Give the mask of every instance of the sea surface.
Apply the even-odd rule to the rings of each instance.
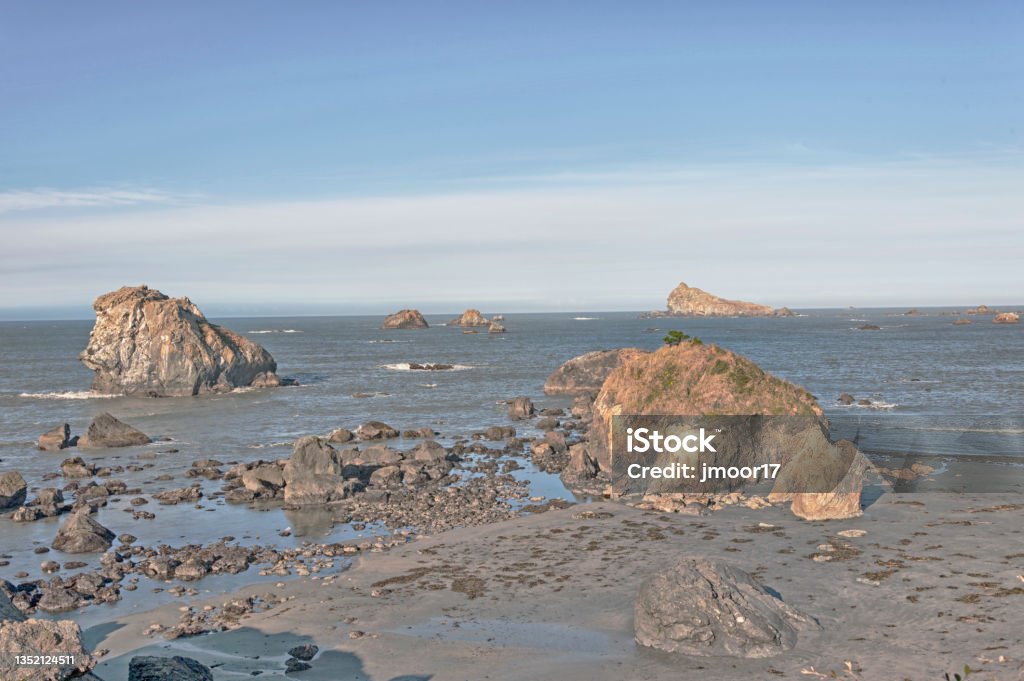
[[[93,394],[89,389],[91,374],[76,358],[88,340],[91,321],[0,322],[0,471],[19,470],[33,489],[64,481],[43,482],[74,449],[52,454],[35,449],[38,435],[66,421],[80,435],[94,415],[107,411],[155,438],[150,446],[87,453],[98,465],[152,464],[143,472],[114,475],[147,492],[192,484],[181,475],[195,459],[210,458],[231,462],[288,457],[293,439],[377,419],[401,429],[432,426],[446,443],[490,425],[507,424],[505,399],[529,395],[539,407],[569,406],[570,399],[543,396],[544,379],[565,360],[592,350],[631,346],[656,350],[668,329],[678,329],[749,357],[767,371],[807,388],[823,405],[837,436],[856,437],[863,451],[944,458],[973,457],[1024,465],[1024,325],[993,325],[989,316],[974,317],[971,325],[953,326],[955,309],[931,308],[914,317],[892,309],[803,310],[793,318],[742,319],[639,318],[636,312],[598,313],[506,314],[506,335],[470,334],[442,324],[453,316],[427,315],[429,330],[381,330],[382,317],[295,317],[214,319],[265,346],[277,360],[279,375],[298,379],[300,386],[186,398],[130,398]],[[310,539],[338,540],[382,530],[357,532],[272,508],[262,512],[216,500],[170,507],[148,505],[156,520],[131,520],[126,499],[101,510],[100,520],[117,533],[131,532],[147,545],[205,543],[230,534],[242,542],[297,546]],[[41,559],[70,560],[58,554],[35,555],[32,548],[48,545],[57,529],[57,519],[19,525],[0,519],[0,552],[10,564],[0,569],[0,579],[24,568],[36,578]],[[528,468],[517,474],[530,481],[537,496],[572,498],[555,477]],[[455,364],[451,371],[411,371],[408,363]],[[870,406],[841,406],[836,399],[843,392],[872,401]],[[230,587],[232,577],[200,581],[205,590]],[[87,622],[103,616],[90,607],[79,618]],[[126,596],[124,607],[141,607],[141,596]],[[222,483],[202,481],[206,491],[217,491]],[[174,482],[154,482],[162,473],[175,476]],[[232,583],[253,582],[253,570]],[[880,331],[858,330],[864,324],[878,324]],[[396,441],[396,446],[413,446],[416,441]]]

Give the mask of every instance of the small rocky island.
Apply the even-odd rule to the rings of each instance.
[[[476,309],[468,309],[461,315],[447,323],[449,326],[472,327],[485,326],[489,326],[491,321],[484,317],[480,311]]]
[[[764,317],[790,317],[795,315],[787,307],[776,308],[743,301],[730,300],[716,296],[701,289],[689,286],[682,281],[668,296],[666,310],[647,313],[647,317]]]
[[[209,322],[197,306],[187,298],[171,298],[157,290],[143,286],[125,287],[98,297],[93,305],[97,318],[86,347],[80,356],[81,361],[96,374],[91,387],[97,392],[158,397],[195,395],[212,392],[226,392],[239,387],[270,387],[280,385],[274,358],[261,346],[226,328]]]
[[[404,309],[386,317],[383,324],[383,329],[423,329],[430,327],[421,313],[415,309]]]

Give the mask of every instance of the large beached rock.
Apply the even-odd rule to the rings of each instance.
[[[667,310],[663,313],[656,313],[655,316],[731,317],[755,317],[794,316],[787,307],[776,310],[771,307],[742,301],[724,299],[697,288],[688,286],[685,282],[681,282],[669,295],[667,301]]]
[[[149,656],[136,656],[131,659],[129,663],[128,681],[213,681],[214,677],[212,671],[206,666],[191,658],[180,656],[167,657]]]
[[[180,396],[211,392],[220,392],[251,385],[266,386],[279,384],[275,373],[276,363],[271,355],[259,345],[228,329],[211,323],[188,298],[171,298],[144,285],[136,287],[127,287],[99,296],[94,303],[97,318],[88,343],[80,358],[85,365],[96,373],[92,387],[98,392],[154,396]]]
[[[485,326],[490,326],[490,321],[482,315],[480,311],[476,309],[467,309],[464,313],[455,319],[448,322],[448,326],[472,327]]]
[[[38,439],[38,449],[45,451],[58,451],[70,446],[70,424],[64,423],[41,435]]]
[[[688,559],[669,569],[653,576],[643,584],[635,603],[634,621],[635,639],[638,644],[667,652],[696,656],[725,656],[747,658],[762,658],[776,655],[793,648],[801,630],[819,628],[813,619],[792,608],[770,593],[746,572],[721,562],[704,559]]]
[[[120,421],[108,413],[102,413],[92,420],[85,434],[78,439],[78,446],[83,449],[96,448],[121,447],[147,444],[151,442],[151,438],[139,430]]]
[[[51,546],[55,549],[69,553],[84,553],[104,551],[112,545],[115,534],[90,515],[87,507],[83,507],[68,516],[60,528]]]
[[[83,645],[79,624],[69,620],[56,621],[39,619],[26,619],[10,605],[6,595],[0,592],[0,671],[0,679],[7,681],[62,681],[73,678],[98,680],[88,672],[96,664]],[[74,659],[74,664],[35,666],[16,665],[14,656],[18,654],[38,655],[43,653],[57,656],[63,655]]]
[[[10,510],[18,507],[24,504],[27,494],[27,485],[21,474],[15,471],[0,473],[0,511]]]
[[[511,420],[523,420],[528,419],[534,415],[535,411],[534,405],[528,397],[520,396],[510,401],[508,409],[508,415]]]
[[[418,310],[412,309],[404,309],[396,313],[387,316],[383,324],[383,328],[388,329],[417,329],[428,328],[428,324],[423,316]]]
[[[396,438],[400,434],[398,430],[385,423],[378,421],[369,421],[360,425],[354,434],[361,440],[376,440]]]
[[[599,392],[608,375],[623,363],[648,352],[638,348],[622,348],[620,349],[593,351],[568,360],[552,373],[544,383],[544,393],[548,395],[574,395],[590,392],[595,394]]]

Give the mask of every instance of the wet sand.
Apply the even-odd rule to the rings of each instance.
[[[347,571],[328,577],[311,576],[239,589],[235,595],[286,598],[275,608],[246,617],[237,630],[170,641],[142,634],[153,623],[176,625],[181,614],[175,604],[89,628],[86,633],[90,647],[110,650],[95,671],[105,679],[125,679],[129,658],[139,654],[185,654],[213,667],[216,679],[283,678],[287,649],[311,641],[322,649],[309,670],[286,678],[326,680],[603,679],[696,679],[831,678],[866,679],[939,679],[970,664],[973,679],[1024,679],[1024,508],[1020,495],[927,493],[881,495],[858,520],[802,522],[781,506],[757,510],[733,505],[706,517],[654,512],[608,502],[574,506],[484,526],[454,530],[383,552],[361,554]],[[715,557],[747,570],[794,607],[818,619],[822,629],[802,634],[794,649],[767,659],[672,657],[636,647],[632,637],[633,602],[640,584],[651,574],[688,557]],[[839,536],[845,530],[864,530],[863,536]]]

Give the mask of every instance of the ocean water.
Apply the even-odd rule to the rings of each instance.
[[[541,389],[546,376],[567,359],[591,350],[629,346],[656,349],[667,329],[679,329],[749,357],[771,373],[806,387],[826,409],[836,435],[855,436],[865,451],[1024,460],[1024,325],[992,325],[989,317],[975,317],[972,325],[954,327],[952,310],[927,309],[922,316],[905,316],[891,309],[807,310],[795,318],[747,319],[638,318],[637,313],[506,314],[506,335],[464,334],[460,328],[440,326],[452,316],[427,316],[431,329],[410,331],[381,330],[382,317],[231,318],[214,320],[263,344],[277,359],[280,375],[298,378],[301,386],[186,398],[144,399],[95,395],[88,390],[92,374],[77,360],[92,327],[90,321],[0,322],[0,469],[21,471],[32,488],[63,483],[61,479],[43,483],[66,456],[82,455],[102,466],[136,461],[151,467],[142,472],[114,475],[147,492],[192,484],[182,475],[194,459],[209,458],[230,462],[287,457],[292,440],[378,418],[400,429],[432,426],[446,442],[490,425],[507,424],[505,400],[520,395],[530,395],[539,406],[567,406],[571,399],[545,397]],[[243,541],[295,546],[312,536],[346,538],[354,532],[273,509],[263,512],[206,500],[205,508],[148,506],[159,518],[135,521],[123,511],[128,498],[101,511],[100,521],[118,532],[132,532],[148,545],[208,542],[229,534]],[[81,434],[93,416],[106,410],[159,441],[147,446],[95,452],[39,452],[35,438],[58,424],[70,422],[73,434]],[[33,555],[32,547],[50,544],[58,521],[19,524],[0,520],[0,551],[11,563],[0,574],[9,579],[17,568],[37,573],[40,559],[69,557]],[[527,469],[521,473],[537,495],[570,497],[555,477]],[[453,371],[409,371],[411,362],[457,364]],[[838,405],[841,392],[872,400],[872,407]],[[880,331],[857,330],[865,322],[882,326]],[[220,482],[201,481],[207,491],[219,490]],[[176,476],[173,482],[153,482],[162,473]],[[290,537],[277,536],[285,527],[294,530]]]

